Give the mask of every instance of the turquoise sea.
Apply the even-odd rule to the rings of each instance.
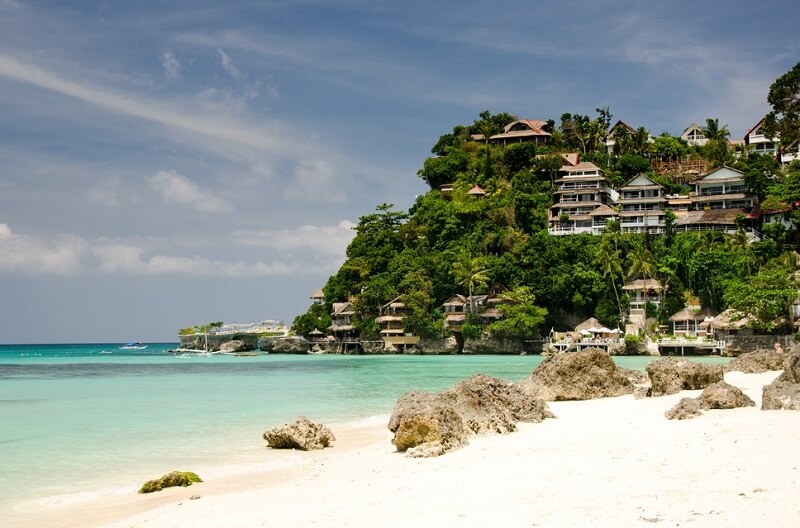
[[[253,357],[218,355],[181,358],[167,352],[176,343],[149,344],[146,350],[119,350],[119,344],[51,345],[0,345],[0,513],[24,501],[69,497],[97,490],[131,488],[174,469],[189,470],[215,464],[263,463],[268,451],[261,436],[265,429],[294,420],[300,414],[329,425],[366,420],[390,414],[397,398],[408,390],[440,390],[479,372],[515,381],[525,378],[542,360],[541,356],[413,356],[265,355]],[[652,357],[615,357],[620,366],[643,369]],[[698,361],[726,361],[720,358],[692,358]]]

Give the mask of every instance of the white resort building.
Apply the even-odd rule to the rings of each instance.
[[[551,208],[549,233],[553,235],[564,235],[586,233],[598,235],[602,233],[608,220],[618,215],[609,205],[615,202],[618,196],[617,192],[612,189],[600,168],[589,162],[581,162],[573,166],[565,165],[559,170],[562,175],[556,182],[555,194],[557,201]]]

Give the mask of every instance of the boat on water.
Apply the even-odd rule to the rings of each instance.
[[[124,345],[119,347],[120,350],[139,350],[146,349],[148,345],[140,343],[141,342],[129,342]]]

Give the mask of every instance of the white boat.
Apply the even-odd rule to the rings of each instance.
[[[124,345],[119,347],[120,350],[139,350],[146,349],[148,345],[137,342],[129,342]]]

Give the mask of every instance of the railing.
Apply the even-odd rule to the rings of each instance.
[[[600,189],[599,184],[563,184],[556,190],[563,191],[573,190],[596,189]]]
[[[656,341],[659,346],[670,347],[688,347],[714,349],[723,349],[725,346],[725,342],[721,340],[698,338],[689,339],[691,338],[674,337],[676,338],[660,338]]]

